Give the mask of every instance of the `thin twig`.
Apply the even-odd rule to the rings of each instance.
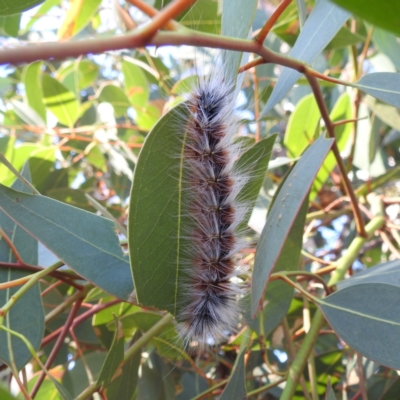
[[[265,39],[275,23],[282,14],[287,7],[288,7],[292,0],[283,0],[278,6],[270,17],[266,23],[254,39],[257,42],[262,45],[263,44]]]
[[[158,10],[152,7],[146,3],[140,0],[127,0],[127,2],[133,5],[145,14],[151,18],[156,16],[159,12]],[[173,21],[169,21],[164,25],[165,29],[172,30],[172,31],[178,29],[180,26],[177,22],[172,20]]]
[[[2,229],[0,227],[0,235],[4,240],[10,248],[16,260],[20,263],[24,263],[21,256],[20,255],[13,242],[12,241]]]
[[[161,29],[171,20],[172,20],[183,12],[196,2],[198,0],[175,0],[174,2],[170,3],[152,18],[152,20],[141,29],[139,30],[142,37],[146,42],[152,39],[160,29]]]
[[[66,337],[75,317],[79,310],[82,302],[84,298],[80,298],[74,305],[65,323],[62,328],[62,330],[51,352],[46,361],[45,366],[48,370],[50,368]],[[42,371],[33,388],[30,395],[33,399],[35,397],[39,389],[45,378],[46,374],[44,371]]]
[[[338,166],[347,195],[349,196],[351,205],[354,215],[358,234],[363,237],[367,236],[365,229],[364,221],[354,192],[345,167],[335,140],[332,146],[332,150]],[[326,127],[329,137],[336,139],[334,132],[334,128],[324,101],[322,93],[315,77],[307,74],[306,75],[312,89]]]

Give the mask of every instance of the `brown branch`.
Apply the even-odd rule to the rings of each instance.
[[[350,203],[354,214],[358,234],[363,237],[367,237],[365,229],[364,222],[358,203],[357,199],[354,192],[345,167],[335,140],[332,146],[332,151],[334,155],[342,178],[342,182],[346,191],[346,193],[350,199]],[[316,78],[306,73],[305,75],[309,82],[313,92],[326,127],[329,137],[336,139],[334,132],[334,125],[330,119],[328,111],[324,101],[323,96]]]
[[[71,325],[70,328],[73,329],[78,325],[98,312],[104,309],[112,306],[123,301],[119,299],[115,299],[111,301],[103,304],[100,304],[83,313],[76,318]],[[63,328],[62,326],[56,330],[42,339],[41,348],[47,344],[56,338],[62,332]]]
[[[275,23],[282,14],[287,7],[288,7],[292,0],[283,0],[275,10],[266,23],[254,39],[257,42],[262,45],[265,39]]]
[[[267,61],[261,57],[257,57],[239,68],[238,73],[242,73],[243,72],[259,65],[262,65],[267,63]]]
[[[198,0],[175,0],[174,2],[170,3],[158,13],[154,16],[150,23],[146,24],[143,28],[139,30],[142,37],[146,42],[153,38],[159,30],[163,28],[170,20],[172,20],[196,2]]]
[[[348,123],[357,123],[358,121],[366,119],[368,117],[364,117],[360,118],[356,118],[352,119],[341,120],[334,122],[333,121],[333,126],[335,127],[347,124]]]
[[[10,248],[14,256],[18,263],[24,263],[19,253],[11,239],[10,239],[4,231],[0,228],[0,235],[4,240]]]
[[[58,337],[56,342],[51,352],[46,361],[45,366],[47,370],[50,368],[55,358],[63,343],[74,320],[74,319],[80,308],[83,298],[76,301],[65,323],[59,336]],[[31,392],[31,397],[34,398],[38,391],[46,375],[46,371],[42,371]]]
[[[140,0],[127,0],[127,2],[133,5],[145,14],[150,17],[155,17],[159,12],[158,10],[154,8]],[[165,24],[164,28],[172,31],[178,29],[180,25],[177,22],[173,21],[169,21]]]

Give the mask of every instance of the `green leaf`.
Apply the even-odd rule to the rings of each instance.
[[[9,103],[11,103],[16,114],[28,125],[41,127],[45,127],[45,123],[41,116],[33,109],[28,104],[15,100],[13,100]]]
[[[97,77],[99,72],[99,68],[96,64],[89,60],[85,59],[78,59],[74,61],[62,66],[58,72],[60,79],[62,79],[64,85],[77,94],[78,97],[80,90],[85,89],[93,83]]]
[[[328,400],[336,400],[336,397],[334,392],[332,388],[332,386],[330,380],[328,380],[328,385],[326,389],[326,395],[325,399]]]
[[[28,264],[37,265],[38,261],[38,241],[30,235],[11,220],[7,215],[0,211],[0,227],[12,241],[23,261]],[[0,256],[2,260],[6,262],[16,262],[17,260],[9,247],[2,238],[0,240]],[[28,187],[18,179],[17,179],[12,186],[13,189],[27,193],[31,193]],[[31,180],[28,164],[25,164],[21,174],[29,183]]]
[[[364,41],[366,39],[360,35],[352,33],[350,30],[345,27],[342,27],[331,41],[326,47],[325,50],[341,49],[346,47],[349,46],[355,45]]]
[[[122,69],[124,77],[125,90],[130,102],[134,108],[138,108],[140,110],[147,105],[149,98],[149,92],[148,83],[145,75],[142,69],[136,65],[128,61],[124,60],[122,62]]]
[[[376,47],[384,54],[389,57],[398,70],[400,67],[400,54],[398,50],[398,44],[396,35],[393,34],[383,29],[378,29],[380,28],[375,27],[373,31],[372,40]]]
[[[321,117],[317,103],[313,94],[310,94],[301,99],[297,104],[294,112],[290,115],[285,134],[284,143],[291,157],[295,158],[299,157],[302,153],[313,141],[319,121]]]
[[[141,352],[137,352],[134,356],[125,361],[122,368],[122,373],[112,382],[110,384],[107,389],[107,395],[109,399],[127,400],[131,400],[134,398],[133,396],[137,388],[138,376],[139,376],[138,371],[140,366],[141,360]],[[141,337],[140,333],[136,332],[132,339],[132,344]]]
[[[51,199],[43,196],[27,194],[15,191],[0,185],[0,208],[18,224],[44,245],[76,272],[104,290],[116,296],[125,300],[133,290],[127,257],[123,255],[116,236],[113,222],[109,220]]]
[[[78,34],[81,30],[85,28],[91,20],[97,11],[100,4],[102,0],[85,0],[80,2],[80,6],[76,7],[71,3],[64,20],[62,25],[59,30],[58,33],[59,38],[64,39],[68,39]]]
[[[140,129],[148,130],[152,129],[160,117],[161,115],[159,108],[149,103],[146,107],[141,110],[136,110],[136,119],[135,119],[137,124]]]
[[[398,339],[400,334],[400,316],[398,309],[400,302],[400,287],[381,283],[365,283],[345,288],[323,299],[318,299],[318,303],[328,322],[338,335],[351,347],[366,357],[391,368],[400,369],[400,360],[398,356],[400,352],[400,343]]]
[[[398,108],[400,107],[400,73],[381,72],[377,73],[372,73],[364,76],[356,83],[353,86],[358,88],[363,91],[380,100],[394,106]]]
[[[400,35],[400,26],[398,22],[398,15],[400,15],[400,3],[396,1],[392,1],[388,2],[383,5],[381,1],[377,0],[368,0],[367,2],[363,0],[331,0],[335,3],[349,11],[357,16],[362,18],[371,23],[385,29],[395,33],[395,34]]]
[[[393,285],[400,286],[400,260],[396,260],[380,264],[357,273],[350,278],[342,281],[337,284],[339,290],[343,289],[350,286],[357,285],[363,283],[385,283]]]
[[[190,358],[183,349],[184,347],[181,339],[178,334],[174,323],[171,322],[165,326],[162,331],[152,338],[150,342],[153,345],[157,348],[159,354],[163,357],[175,360],[180,360]],[[124,331],[132,330],[134,328],[138,328],[143,332],[147,331],[158,322],[159,322],[162,317],[161,315],[150,312],[137,312],[123,316],[120,320],[123,326]]]
[[[302,203],[308,192],[315,177],[333,142],[331,139],[327,140],[321,135],[306,151],[290,173],[278,195],[269,213],[267,221],[260,238],[256,252],[252,282],[251,315],[254,317],[257,312],[265,290],[270,273],[272,272],[281,253],[284,244],[291,228],[300,209]]]
[[[5,322],[7,327],[20,333],[26,337],[37,351],[40,346],[44,331],[44,314],[39,286],[36,283],[32,288],[19,299],[6,316]],[[0,227],[12,241],[23,261],[32,265],[37,265],[38,261],[38,242],[10,219],[7,215],[0,211]],[[30,352],[25,345],[19,338],[13,337],[7,332],[0,330],[0,359],[10,366],[11,355],[10,348],[12,349],[12,355],[19,370],[26,365],[32,357]],[[27,276],[27,273],[22,270],[3,268],[0,271],[0,282],[6,282]],[[11,250],[1,237],[0,240],[0,260],[6,262],[16,262],[15,257]],[[0,307],[2,307],[19,288],[18,286],[0,291]],[[14,188],[28,192],[30,191],[23,183],[18,180],[13,185]],[[30,181],[29,167],[25,166],[22,172],[24,178]]]
[[[178,17],[177,20],[182,24],[197,31],[206,32],[216,34],[214,33],[220,32],[221,24],[221,18],[218,12],[218,3],[212,0],[204,0],[200,1],[197,1],[182,17]],[[160,0],[163,8],[168,2],[164,0]]]
[[[141,150],[135,170],[130,200],[130,209],[128,227],[128,235],[131,265],[138,300],[141,304],[167,310],[174,315],[177,311],[178,282],[182,263],[179,249],[183,246],[180,231],[182,227],[180,189],[180,158],[183,136],[177,135],[176,126],[185,126],[187,119],[187,109],[185,105],[179,105],[161,118],[147,137]]]
[[[242,399],[246,399],[247,397],[245,375],[245,370],[246,370],[244,361],[245,349],[243,349],[238,355],[235,362],[233,369],[228,382],[221,395],[219,398],[221,400]]]
[[[100,373],[97,383],[103,387],[107,387],[113,380],[113,378],[117,371],[119,369],[124,357],[124,337],[121,323],[116,316],[114,319],[116,328],[113,341],[110,349],[105,360]]]
[[[247,38],[254,19],[258,3],[257,0],[222,0],[222,23],[221,34],[225,36],[247,39]],[[230,81],[235,81],[237,77],[237,73],[242,57],[242,52],[225,51],[223,54],[224,66],[224,77]]]
[[[41,400],[46,400],[50,399],[55,400],[64,400],[58,392],[57,388],[53,382],[48,378],[46,377],[40,387],[34,399]],[[37,373],[29,380],[28,385],[28,391],[31,391],[39,378],[40,374],[41,373]],[[24,396],[20,393],[17,399],[24,400]]]
[[[380,119],[388,125],[395,129],[400,130],[400,116],[398,112],[396,107],[383,103],[368,95],[364,99],[362,106],[364,102],[373,113],[377,115]],[[360,106],[360,111],[359,116],[361,113],[362,109]],[[364,121],[358,121],[359,124]]]
[[[3,400],[15,400],[15,398],[6,388],[1,385],[0,386],[0,398]]]
[[[41,82],[41,71],[43,63],[41,61],[37,61],[25,67],[23,72],[22,79],[25,85],[25,92],[28,103],[32,109],[34,109],[41,117],[43,121],[46,121],[46,109],[43,100],[43,92]]]
[[[0,27],[6,35],[8,35],[12,37],[18,37],[19,30],[21,18],[21,14],[17,14],[15,15],[4,17],[0,17]]]
[[[264,299],[266,303],[263,310],[264,316],[264,331],[266,336],[275,329],[282,320],[289,309],[292,299],[294,290],[291,286],[284,282],[278,280],[269,283],[265,295]],[[306,216],[308,209],[308,196],[306,196],[285,242],[281,253],[274,268],[274,272],[287,271],[292,271],[297,270],[302,247],[304,227]]]
[[[265,176],[272,152],[273,146],[277,135],[273,135],[265,139],[260,141],[243,153],[235,164],[235,169],[251,176],[251,178],[242,189],[238,196],[238,201],[248,205],[248,215],[244,218],[243,223],[239,226],[239,230],[246,228],[254,206],[263,183]]]
[[[307,20],[295,44],[290,53],[291,57],[301,60],[308,64],[312,62],[322,51],[335,35],[350,16],[347,12],[343,10],[326,0],[319,0],[316,4],[313,10]],[[292,69],[284,68],[265,107],[262,111],[260,117],[262,117],[279,102],[292,87],[301,75],[300,73]]]
[[[163,359],[154,352],[152,352],[147,363],[143,363],[141,367],[142,369],[142,373],[139,380],[137,395],[137,399],[148,400],[158,399],[167,400],[175,400],[175,386],[174,381],[172,378],[171,370],[170,366],[167,366]]]
[[[124,91],[120,88],[114,85],[104,85],[98,97],[99,102],[105,102],[109,103],[113,106],[115,114],[117,117],[121,116],[125,114],[127,110],[131,105],[127,96]]]
[[[65,86],[58,81],[47,74],[43,74],[42,79],[42,86],[45,106],[56,116],[60,123],[72,128],[79,115],[79,104],[73,92],[69,91]]]
[[[73,400],[84,390],[89,386],[92,381],[96,381],[100,373],[103,364],[106,357],[106,354],[102,352],[92,352],[83,356],[85,357],[84,362],[81,357],[75,361],[75,366],[70,370],[66,371],[63,377],[63,384],[68,391],[72,396]],[[90,382],[89,380],[87,369],[91,372]]]
[[[15,148],[15,138],[4,137],[6,138],[0,138],[0,142],[2,141],[6,150],[3,153],[5,157],[12,165],[16,170],[20,170],[28,158],[32,156],[36,153],[44,149],[36,144],[31,144],[25,143]],[[15,178],[14,173],[6,166],[2,163],[0,163],[0,183],[7,185],[11,185]]]
[[[44,315],[39,288],[36,283],[32,288],[25,293],[21,299],[17,301],[6,317],[5,323],[7,327],[25,336],[30,342],[36,351],[39,349],[42,341],[44,330]],[[23,368],[33,357],[23,341],[2,330],[0,333],[0,359],[11,367],[11,358],[10,349],[12,352],[12,356],[18,369]],[[26,272],[10,269],[2,269],[0,271],[0,281],[5,282],[21,278],[27,276]],[[0,304],[2,307],[19,288],[16,287],[0,291]]]
[[[28,10],[43,2],[43,0],[2,0],[1,4],[0,5],[0,15],[10,15],[20,13],[20,12]]]

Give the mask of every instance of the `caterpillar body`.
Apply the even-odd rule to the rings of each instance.
[[[238,194],[248,178],[234,169],[234,163],[240,152],[240,147],[232,142],[233,136],[237,129],[233,110],[235,101],[233,83],[225,79],[221,73],[213,73],[211,77],[200,78],[188,101],[189,119],[185,128],[186,132],[183,155],[184,159],[185,180],[188,188],[187,195],[187,211],[191,221],[189,239],[190,243],[186,273],[186,281],[183,299],[185,304],[177,317],[180,333],[185,342],[196,342],[201,345],[216,344],[233,332],[239,318],[238,296],[245,290],[237,277],[241,271],[235,265],[235,254],[243,248],[243,241],[237,231],[247,208],[237,200]]]

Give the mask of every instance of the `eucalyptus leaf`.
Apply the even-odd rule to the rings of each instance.
[[[318,303],[328,322],[339,336],[351,347],[366,357],[391,368],[400,369],[400,361],[398,355],[400,351],[400,343],[398,339],[400,332],[400,316],[398,312],[398,307],[400,303],[400,287],[381,283],[364,283],[345,288],[323,299],[319,299]]]
[[[39,195],[31,195],[16,191],[1,185],[0,190],[0,208],[21,227],[42,243],[70,267],[78,273],[104,290],[120,298],[126,300],[133,289],[128,260],[123,254],[119,245],[112,221],[96,215]]]
[[[0,4],[0,15],[11,15],[19,13],[30,9],[43,2],[43,0],[3,0]]]
[[[377,73],[373,73],[365,75],[356,83],[355,82],[354,86],[376,98],[382,101],[394,106],[398,108],[400,107],[400,73],[381,72]]]
[[[332,39],[349,17],[349,13],[338,7],[327,0],[319,0],[316,4],[305,24],[289,55],[308,64],[313,62],[314,60]],[[298,71],[284,68],[265,107],[261,113],[261,118],[280,101],[292,87],[301,75]]]
[[[326,139],[321,135],[306,151],[290,173],[273,205],[257,246],[252,282],[251,315],[254,317],[257,312],[265,290],[270,273],[272,272],[281,253],[283,246],[291,228],[300,209],[303,200],[306,196],[316,175],[328,152],[333,142],[332,139]]]
[[[385,2],[384,7],[381,1],[377,0],[368,0],[367,2],[363,0],[331,0],[336,4],[344,8],[355,15],[364,19],[369,22],[382,28],[391,31],[400,36],[400,27],[398,21],[398,15],[400,15],[400,3],[396,1]]]
[[[31,289],[20,298],[7,314],[5,322],[7,327],[20,333],[28,339],[36,350],[39,349],[44,331],[44,312],[39,287],[36,283]],[[37,265],[38,261],[38,242],[4,213],[0,210],[0,227],[12,242],[24,262],[33,265]],[[10,366],[11,360],[13,357],[18,369],[23,367],[28,363],[32,356],[26,345],[19,338],[13,337],[2,329],[0,332],[0,359]],[[28,276],[26,272],[11,268],[0,268],[0,282],[6,282]],[[9,262],[17,262],[16,258],[11,249],[5,242],[4,239],[0,238],[0,261]],[[0,291],[0,307],[2,307],[19,288],[15,287]],[[23,184],[20,180],[16,180],[12,187],[14,188],[29,193],[29,188]],[[30,171],[26,163],[21,174],[26,179],[30,182]]]
[[[246,391],[245,372],[245,365],[244,361],[245,349],[243,349],[238,355],[235,362],[233,369],[228,382],[221,395],[218,400],[244,399],[245,399],[247,395]]]

